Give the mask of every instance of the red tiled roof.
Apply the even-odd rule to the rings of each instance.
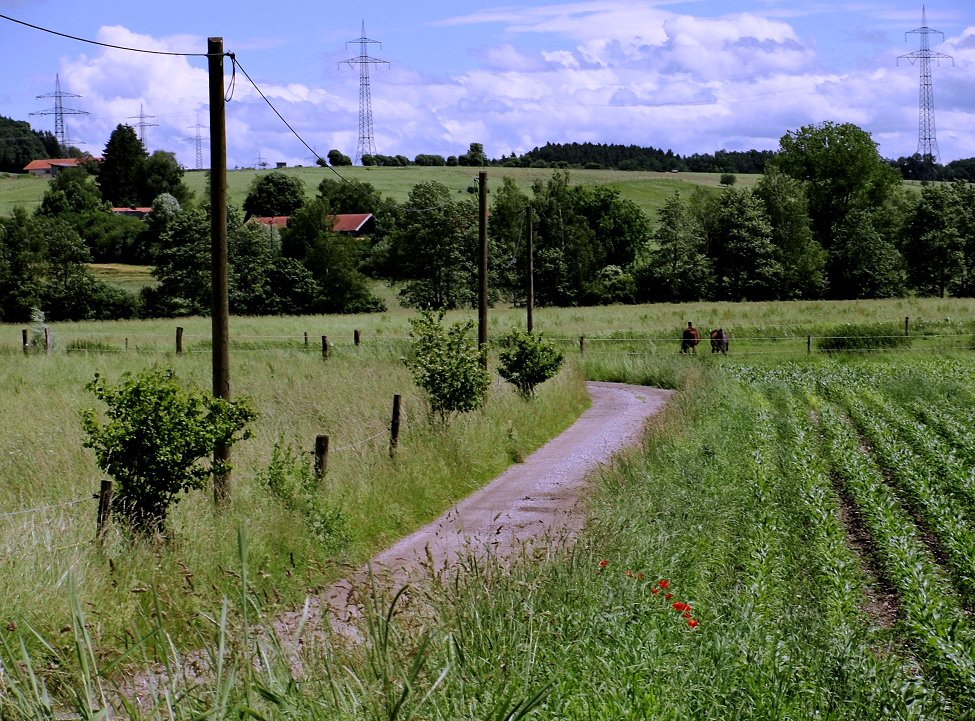
[[[339,214],[334,216],[333,221],[332,230],[338,232],[356,232],[360,231],[367,221],[372,218],[372,214],[367,213],[361,214]]]
[[[76,158],[63,158],[59,159],[37,159],[30,162],[24,169],[27,172],[38,170],[48,170],[54,167],[72,167],[80,164],[83,160]]]
[[[254,217],[253,221],[266,226],[280,228],[284,228],[287,224],[289,216],[266,216],[262,217]]]

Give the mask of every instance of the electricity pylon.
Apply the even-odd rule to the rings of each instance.
[[[37,98],[55,98],[54,108],[42,111],[32,112],[28,115],[55,115],[55,136],[63,151],[66,152],[68,147],[68,136],[64,115],[89,115],[89,112],[70,108],[65,108],[63,104],[63,97],[79,98],[82,96],[61,91],[59,74],[56,74],[56,92],[49,94],[38,95]]]
[[[922,27],[905,33],[905,42],[908,35],[915,34],[919,36],[920,42],[919,50],[898,57],[898,62],[902,59],[908,60],[912,65],[916,62],[920,65],[919,118],[919,128],[917,152],[925,164],[940,163],[936,134],[933,85],[930,61],[935,60],[940,64],[940,59],[953,60],[952,56],[930,50],[930,35],[939,35],[943,38],[943,33],[928,27],[926,17],[926,6],[922,6]]]
[[[140,102],[140,112],[138,116],[130,116],[130,119],[137,119],[140,121],[136,125],[139,131],[139,138],[145,148],[146,145],[146,127],[158,127],[158,124],[146,122],[155,117],[145,115],[142,104]]]
[[[351,66],[359,65],[360,81],[359,106],[359,134],[355,160],[359,163],[364,155],[375,155],[376,151],[373,130],[373,116],[372,111],[369,66],[373,65],[390,64],[386,61],[368,56],[368,44],[382,45],[378,41],[369,39],[365,36],[364,21],[362,21],[361,38],[346,44],[358,43],[360,47],[360,55],[342,62]]]

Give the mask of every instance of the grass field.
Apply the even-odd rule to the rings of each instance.
[[[975,464],[975,361],[970,350],[929,347],[879,354],[797,355],[746,353],[734,342],[784,334],[797,340],[849,324],[879,323],[973,335],[975,303],[935,299],[874,302],[613,307],[537,311],[536,326],[571,349],[569,366],[528,405],[495,381],[487,411],[463,418],[446,432],[432,429],[400,359],[409,313],[400,309],[372,316],[232,319],[232,387],[261,411],[254,439],[239,446],[232,507],[214,515],[207,494],[197,492],[178,506],[171,540],[162,546],[130,546],[116,534],[102,551],[92,543],[97,468],[82,445],[76,409],[95,404],[82,386],[98,371],[110,377],[151,365],[170,365],[189,381],[207,388],[209,371],[208,320],[183,318],[188,351],[180,358],[171,351],[175,321],[57,324],[51,356],[20,354],[18,327],[3,326],[0,467],[0,670],[0,708],[13,717],[42,717],[45,703],[28,670],[48,677],[57,701],[51,713],[90,714],[133,667],[164,661],[172,679],[155,707],[128,711],[143,718],[239,717],[336,719],[457,718],[618,719],[968,719],[975,704],[975,566],[975,499],[970,470]],[[644,446],[594,475],[587,530],[570,549],[509,564],[478,563],[445,587],[435,582],[406,598],[370,600],[361,644],[308,644],[299,665],[267,641],[272,618],[358,560],[431,516],[566,425],[583,408],[582,377],[674,387],[679,393],[649,428]],[[321,548],[298,515],[268,494],[258,477],[281,438],[306,453],[322,431],[336,451],[322,492],[355,531],[340,549]],[[707,328],[709,317],[733,331],[730,356],[678,355],[675,336],[688,318]],[[395,463],[384,453],[389,396],[404,392],[407,428]],[[197,686],[182,650],[200,647],[221,669]],[[492,334],[523,320],[522,310],[492,311]],[[336,344],[326,364],[314,339],[325,331]],[[675,340],[651,349],[634,340],[652,335]],[[98,351],[64,352],[83,339]],[[362,329],[363,346],[352,346],[352,329]],[[573,346],[580,334],[588,336],[584,355]]]
[[[720,174],[630,172],[606,170],[570,170],[570,181],[575,184],[607,184],[619,190],[622,196],[636,202],[653,222],[656,218],[656,211],[676,189],[688,190],[698,186],[714,188],[719,186]],[[467,197],[467,189],[481,169],[465,167],[410,167],[396,168],[355,166],[335,169],[343,178],[369,182],[383,195],[397,202],[405,202],[413,186],[421,182],[438,181],[463,197]],[[48,180],[18,175],[0,175],[0,216],[8,216],[17,205],[32,210],[39,205],[47,186]],[[489,184],[500,183],[503,177],[511,177],[525,193],[530,194],[532,183],[547,181],[555,171],[548,169],[499,168],[487,168]],[[228,171],[228,204],[241,206],[254,179],[273,170],[238,169]],[[284,168],[279,171],[302,180],[309,196],[313,196],[323,178],[339,179],[339,175],[328,169],[318,167]],[[184,181],[193,193],[197,202],[206,201],[208,191],[208,171],[193,171],[185,172]],[[759,176],[739,176],[739,184],[752,185]]]

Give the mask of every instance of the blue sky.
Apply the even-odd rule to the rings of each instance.
[[[0,0],[0,14],[73,35],[121,46],[205,54],[208,36],[218,36],[295,130],[323,157],[332,147],[354,157],[358,138],[359,72],[340,61],[358,56],[362,22],[368,37],[382,42],[367,49],[390,65],[371,67],[370,79],[376,151],[383,154],[461,154],[474,142],[482,142],[489,157],[525,152],[547,142],[621,143],[670,149],[683,155],[720,150],[775,149],[782,134],[813,122],[853,122],[871,133],[884,157],[908,156],[917,150],[919,67],[897,58],[918,49],[918,36],[904,34],[921,26],[921,2],[860,0],[838,3],[809,0],[599,0],[558,3],[533,0],[507,3],[361,0],[357,2],[178,0],[138,4],[97,0]],[[68,40],[0,19],[0,39],[5,59],[0,68],[0,115],[30,121],[35,128],[54,131],[54,116],[28,113],[53,109],[54,99],[35,97],[53,92],[57,73],[63,90],[82,97],[64,99],[64,106],[91,113],[65,116],[69,141],[98,156],[118,123],[137,124],[141,112],[155,125],[145,128],[147,148],[173,151],[187,168],[195,167],[194,125],[208,122],[206,59],[131,53]],[[932,37],[932,49],[955,58],[933,66],[937,135],[942,162],[975,156],[975,9],[970,0],[942,0],[927,4],[927,26],[945,34]],[[227,110],[229,166],[252,167],[260,161],[310,166],[315,158],[280,121],[244,78],[238,76]]]

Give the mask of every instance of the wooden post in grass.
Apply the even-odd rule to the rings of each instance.
[[[579,340],[579,345],[580,355],[584,354],[585,348],[585,337],[580,335]]]
[[[315,471],[319,481],[325,477],[327,470],[329,442],[329,435],[317,435],[315,442]]]
[[[27,355],[29,354],[29,340],[28,329],[22,329],[22,346],[24,354]]]
[[[811,335],[807,335],[807,355],[811,354],[812,341],[812,337]]]
[[[176,327],[176,351],[177,355],[182,355],[183,351],[183,327]]]
[[[46,325],[44,328],[44,336],[45,354],[50,356],[51,350],[51,339],[50,330]]]
[[[129,349],[129,339],[126,337],[124,340],[124,347],[125,351],[128,351]]]
[[[910,318],[911,317],[907,316],[904,321],[904,335],[909,337],[910,333]]]
[[[306,330],[304,333],[304,346],[307,348],[309,345],[309,338],[308,333]]]
[[[354,331],[354,344],[357,348],[360,344],[361,338],[360,332],[357,328]]]
[[[322,345],[322,355],[323,361],[327,361],[329,356],[328,339],[327,335],[322,335],[321,339]]]
[[[401,397],[398,393],[393,396],[393,402],[392,415],[390,429],[390,437],[389,454],[391,458],[394,457],[398,443],[398,439],[400,427]]]
[[[97,515],[96,538],[99,541],[103,536],[111,515],[111,508],[113,493],[113,486],[111,480],[102,480],[100,486],[98,498],[99,499]]]

